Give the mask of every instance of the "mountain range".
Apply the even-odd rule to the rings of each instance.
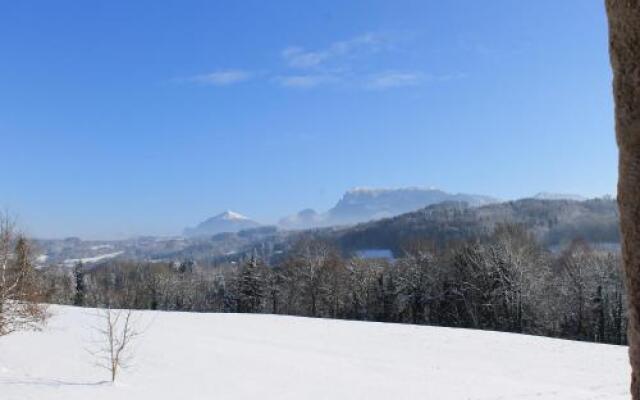
[[[452,194],[441,190],[430,188],[408,188],[390,189],[354,188],[346,192],[334,207],[325,212],[320,213],[312,209],[305,209],[295,214],[282,218],[278,223],[279,227],[286,230],[299,230],[322,227],[351,225],[369,221],[392,217],[419,209],[430,205],[448,201],[463,202],[473,207],[494,203],[500,201],[492,197],[465,193]],[[194,227],[186,228],[183,232],[186,237],[208,236],[220,233],[232,233],[261,226],[259,223],[241,214],[229,210],[208,219]]]
[[[280,220],[279,225],[285,229],[306,229],[318,227],[349,225],[396,216],[401,214],[419,209],[430,205],[448,201],[463,202],[473,207],[499,202],[496,198],[481,195],[460,193],[454,194],[431,188],[417,188],[384,189],[364,188],[357,188],[347,191],[334,207],[323,213],[319,213],[311,209],[304,210],[294,215],[286,217]]]
[[[407,187],[394,189],[372,188],[355,188],[347,191],[334,207],[324,212],[319,212],[309,208],[292,215],[287,216],[279,220],[278,227],[285,230],[301,230],[333,226],[346,226],[393,217],[432,205],[447,202],[453,202],[464,203],[473,208],[501,202],[496,198],[482,195],[461,193],[450,193],[434,188]],[[241,214],[231,211],[227,211],[201,222],[195,227],[184,229],[184,236],[189,237],[209,236],[221,233],[233,233],[262,226],[259,223]],[[578,195],[542,192],[530,197],[539,200],[565,200],[582,201],[587,199]]]
[[[581,201],[560,199],[556,201],[530,198],[472,207],[463,202],[444,202],[435,204],[393,217],[347,226],[318,228],[307,230],[281,230],[274,227],[265,227],[233,233],[220,234],[194,242],[188,242],[183,249],[161,255],[166,259],[192,259],[207,262],[239,262],[256,253],[263,259],[272,261],[282,258],[301,238],[315,238],[335,245],[345,255],[356,254],[366,258],[374,252],[384,258],[402,256],[405,248],[418,241],[428,241],[443,249],[447,244],[489,235],[498,224],[516,224],[525,227],[543,247],[553,251],[560,251],[576,239],[585,241],[591,245],[616,251],[619,246],[619,223],[617,205],[614,199],[606,197]]]
[[[562,249],[573,240],[582,239],[594,245],[616,249],[619,243],[618,211],[615,199],[607,196],[601,198],[581,201],[562,199],[552,200],[533,198],[470,207],[467,202],[441,202],[390,218],[379,219],[357,224],[317,228],[306,230],[283,229],[273,226],[261,226],[256,222],[235,212],[227,211],[185,231],[186,237],[143,237],[114,241],[86,241],[76,238],[52,240],[37,240],[37,246],[41,251],[38,257],[38,265],[56,265],[69,266],[77,263],[94,264],[113,259],[159,261],[193,260],[207,264],[238,262],[255,253],[265,260],[272,260],[286,256],[289,249],[301,238],[314,237],[333,243],[345,254],[385,254],[385,257],[402,255],[405,246],[417,240],[425,240],[445,246],[449,243],[490,234],[497,224],[510,223],[522,225],[535,235],[540,244],[551,250]]]

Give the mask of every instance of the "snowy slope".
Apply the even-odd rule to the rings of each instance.
[[[64,260],[63,265],[67,267],[73,267],[78,263],[89,264],[96,263],[107,259],[116,257],[124,253],[124,251],[119,251],[91,257],[80,258],[72,259],[68,259]]]
[[[504,400],[532,399],[549,400],[626,399],[629,382],[625,347],[592,344],[511,334],[407,325],[341,321],[262,315],[170,313],[166,312],[144,312],[142,317],[148,327],[137,348],[136,365],[122,373],[121,380],[114,385],[100,382],[107,378],[106,372],[95,367],[85,348],[90,346],[91,331],[88,326],[96,323],[94,310],[68,307],[52,307],[53,317],[43,333],[20,333],[0,339],[0,400],[75,400],[134,399],[139,400],[188,399],[408,399],[447,400],[451,399]]]
[[[208,236],[228,232],[237,232],[242,230],[256,228],[260,226],[260,224],[241,214],[229,210],[208,219],[202,222],[193,228],[186,228],[183,233],[187,236]]]

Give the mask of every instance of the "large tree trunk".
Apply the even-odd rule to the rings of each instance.
[[[618,205],[620,210],[623,262],[629,302],[629,327],[628,332],[630,361],[632,369],[631,393],[633,400],[640,400],[640,0],[605,0],[609,23],[609,49],[614,78],[613,87],[615,104],[616,134],[619,151]]]

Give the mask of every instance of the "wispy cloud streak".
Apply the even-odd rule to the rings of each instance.
[[[414,86],[422,84],[430,77],[423,73],[414,71],[410,72],[405,72],[393,71],[391,72],[378,73],[370,75],[365,84],[366,87],[372,89],[387,89],[401,87]]]
[[[371,33],[367,33],[347,40],[338,41],[331,44],[326,48],[317,50],[306,50],[305,48],[297,46],[291,46],[284,49],[281,54],[288,66],[294,68],[315,68],[339,59],[351,57],[359,53],[367,53],[379,51],[385,45],[385,41],[382,36]]]
[[[227,86],[247,81],[253,78],[254,74],[250,72],[242,70],[222,70],[205,74],[197,75],[189,78],[189,81],[205,85],[222,86]]]
[[[421,70],[381,70],[371,65],[383,65],[388,63],[373,57],[399,49],[397,41],[390,36],[379,33],[367,33],[344,40],[336,41],[318,49],[309,49],[299,46],[288,46],[280,52],[284,65],[269,72],[264,70],[259,73],[242,69],[226,69],[189,77],[186,81],[203,85],[220,86],[228,86],[256,79],[272,82],[283,88],[298,89],[312,89],[327,86],[382,90],[388,90],[399,88],[416,87],[431,82],[444,81],[466,77],[461,74],[433,75]],[[402,60],[394,57],[394,61]]]
[[[299,89],[309,89],[317,87],[321,85],[336,83],[340,80],[338,77],[329,75],[291,75],[287,76],[278,76],[273,80],[284,87]]]

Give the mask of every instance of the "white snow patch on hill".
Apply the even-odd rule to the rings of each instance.
[[[91,250],[95,250],[112,249],[113,247],[113,245],[107,244],[98,244],[100,245],[95,245],[90,247]]]
[[[85,264],[94,263],[111,258],[117,257],[125,252],[123,251],[117,251],[115,252],[109,253],[91,257],[72,259],[66,259],[63,264],[66,266],[73,266],[80,262]]]
[[[96,367],[85,348],[90,346],[91,326],[98,323],[93,309],[53,306],[54,316],[43,332],[23,332],[0,338],[0,398],[4,400],[81,400],[134,399],[138,400],[243,399],[350,399],[509,400],[530,399],[547,400],[628,399],[629,371],[626,347],[594,344],[512,334],[433,327],[260,315],[142,312],[147,332],[139,339],[134,367],[124,371],[116,385],[102,382],[109,377],[107,372]]]
[[[229,210],[228,210],[218,216],[222,219],[231,220],[248,220],[249,218],[239,213]]]

